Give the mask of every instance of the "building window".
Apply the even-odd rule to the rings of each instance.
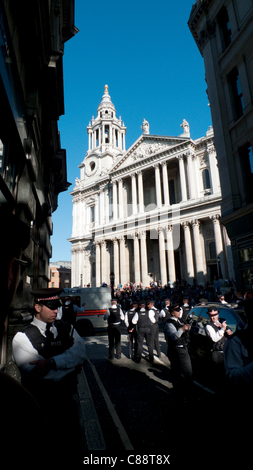
[[[209,189],[210,189],[211,185],[210,184],[210,178],[209,171],[210,170],[207,169],[203,170],[202,174],[203,186],[204,190]]]
[[[230,91],[231,95],[234,119],[236,120],[240,118],[243,114],[244,106],[243,95],[240,80],[238,69],[236,67],[229,73],[228,78],[228,82],[230,87]]]
[[[90,210],[91,208],[91,223],[94,223],[95,221],[95,206],[91,206]]]
[[[222,45],[224,50],[228,47],[231,42],[231,38],[232,34],[231,33],[231,29],[228,14],[226,7],[222,7],[222,8],[217,16],[218,23],[220,28],[221,34]]]
[[[253,156],[252,147],[248,144],[246,144],[246,145],[240,148],[239,149],[239,154],[240,158],[242,175],[243,185],[242,189],[243,193],[243,202],[244,202],[248,203],[253,201]]]

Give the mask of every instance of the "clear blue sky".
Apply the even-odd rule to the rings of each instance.
[[[61,138],[61,146],[67,150],[67,162],[68,180],[71,184],[69,191],[59,194],[58,209],[53,215],[54,232],[51,241],[53,248],[52,261],[71,260],[71,243],[66,240],[71,237],[72,225],[72,196],[68,193],[73,189],[76,177],[80,177],[80,171],[78,167],[84,158],[88,147],[87,126],[92,117],[97,115],[97,109],[104,92],[104,85],[108,83],[110,96],[116,109],[117,117],[121,116],[127,128],[126,141],[126,148],[129,148],[142,133],[141,126],[144,117],[150,124],[150,134],[177,136],[184,132],[180,126],[184,118],[189,122],[191,135],[194,140],[203,136],[212,123],[206,90],[205,74],[203,60],[194,41],[187,24],[194,0],[130,0],[120,2],[117,0],[97,1],[75,0],[75,24],[79,31],[77,35],[65,44],[64,61],[64,89],[65,115],[60,118],[59,127]]]

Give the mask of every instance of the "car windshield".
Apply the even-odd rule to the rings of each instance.
[[[223,320],[227,322],[227,326],[234,332],[236,331],[237,321],[230,310],[228,309],[220,308],[219,306],[219,320],[222,324]],[[208,314],[208,307],[204,307],[202,310],[199,320],[203,323],[203,325],[207,324],[210,320],[210,318]]]

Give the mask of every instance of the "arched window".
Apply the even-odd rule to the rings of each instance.
[[[206,169],[202,171],[203,186],[204,190],[209,189],[210,189],[211,185],[210,184],[210,178],[209,171],[210,170]]]

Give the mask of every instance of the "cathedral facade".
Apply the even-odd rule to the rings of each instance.
[[[72,247],[72,286],[99,286],[105,283],[110,285],[113,280],[115,286],[124,285],[130,282],[147,286],[153,281],[161,281],[162,285],[174,283],[178,279],[193,283],[203,284],[208,281],[212,282],[215,277],[234,278],[230,241],[225,229],[220,223],[221,205],[221,195],[219,175],[213,138],[213,128],[209,128],[205,136],[195,140],[191,139],[189,125],[185,119],[181,125],[183,132],[178,137],[150,135],[149,124],[144,118],[142,125],[142,134],[127,151],[125,145],[126,128],[121,118],[116,118],[116,112],[106,85],[103,97],[97,111],[97,118],[93,117],[87,128],[88,136],[88,151],[80,167],[80,178],[76,178],[74,189],[71,193],[73,197],[73,227],[71,239]]]

